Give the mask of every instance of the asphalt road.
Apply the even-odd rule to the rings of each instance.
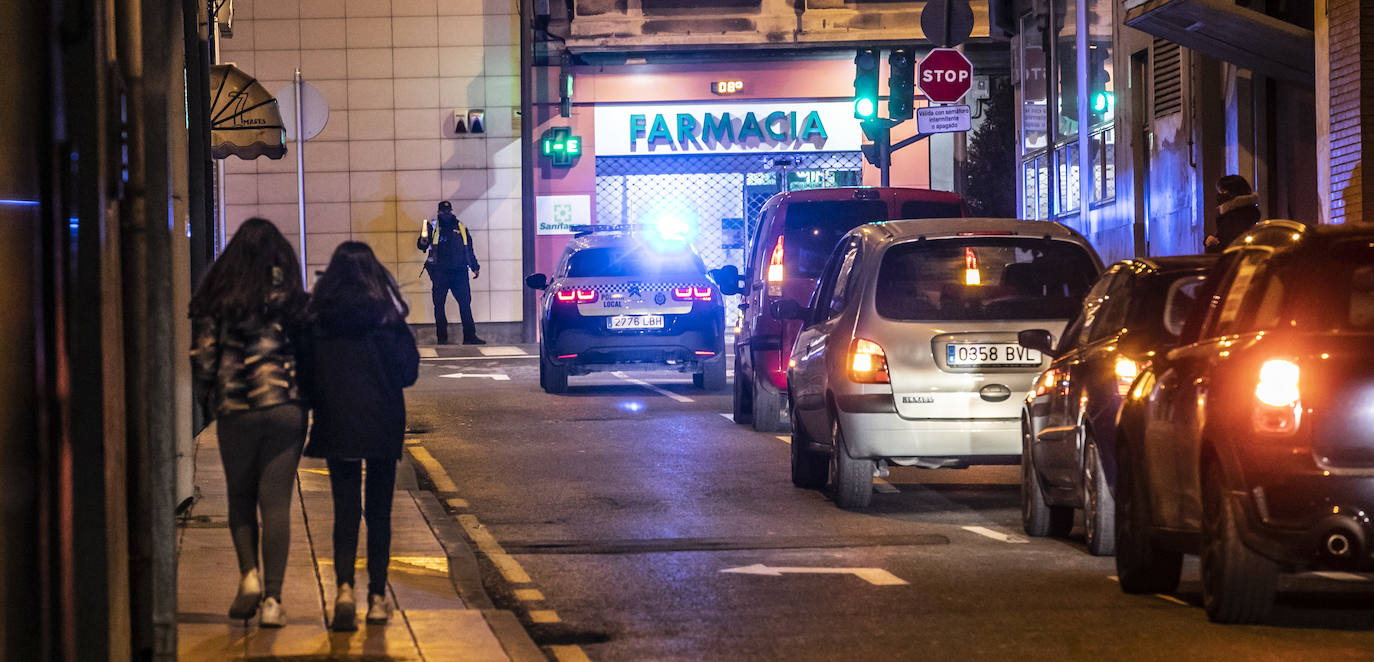
[[[728,419],[730,393],[705,393],[692,387],[689,376],[665,372],[573,377],[567,395],[551,396],[539,389],[536,359],[424,359],[419,383],[407,392],[411,439],[435,458],[457,485],[452,514],[494,538],[479,543],[487,587],[499,605],[519,612],[536,642],[557,659],[630,660],[1374,660],[1374,582],[1368,577],[1303,575],[1284,579],[1279,607],[1268,626],[1212,626],[1202,612],[1196,560],[1190,558],[1179,593],[1160,596],[1124,596],[1115,583],[1113,560],[1087,555],[1078,529],[1069,540],[1027,539],[1020,530],[1016,467],[929,471],[895,468],[866,512],[841,512],[823,493],[796,489],[789,481],[787,437],[757,433]]]

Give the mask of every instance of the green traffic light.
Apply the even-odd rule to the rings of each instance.
[[[873,118],[876,114],[876,104],[874,100],[866,97],[862,97],[855,100],[854,110],[856,117],[863,118]]]
[[[1103,113],[1111,109],[1114,104],[1113,94],[1106,92],[1099,92],[1093,95],[1092,102],[1093,111],[1099,113]]]

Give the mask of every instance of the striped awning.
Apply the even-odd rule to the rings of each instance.
[[[222,160],[232,155],[248,161],[264,155],[271,159],[281,159],[286,153],[284,128],[277,102],[256,79],[231,64],[212,65],[210,75],[211,119],[211,156]]]

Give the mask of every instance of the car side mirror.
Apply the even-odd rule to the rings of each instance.
[[[535,273],[525,278],[525,282],[526,286],[532,289],[541,290],[546,289],[548,285],[548,279],[546,275],[541,273]]]
[[[1049,331],[1044,329],[1032,329],[1019,332],[1017,339],[1018,344],[1023,347],[1036,350],[1052,358],[1054,358],[1053,337]]]
[[[772,316],[777,319],[784,320],[802,320],[806,319],[809,309],[802,307],[799,303],[794,300],[788,299],[782,299],[771,304],[769,309]]]
[[[723,267],[709,271],[708,274],[715,283],[723,295],[734,295],[743,293],[742,283],[742,279],[738,268],[733,265],[727,265]]]

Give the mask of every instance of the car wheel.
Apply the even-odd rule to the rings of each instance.
[[[722,391],[725,387],[725,363],[723,358],[705,362],[702,372],[693,374],[693,382],[695,386],[709,392]]]
[[[805,489],[823,489],[827,484],[829,459],[825,454],[812,450],[812,438],[802,427],[797,417],[793,417],[791,425],[792,429],[792,440],[790,446],[791,476],[793,484],[797,487]]]
[[[568,386],[568,367],[555,364],[545,356],[541,354],[541,384],[546,392],[550,394],[557,394],[566,393]]]
[[[740,424],[752,424],[752,394],[747,387],[748,382],[738,357],[735,362],[735,367],[733,381],[733,409],[732,416],[735,423]]]
[[[1085,532],[1088,551],[1094,556],[1108,556],[1114,554],[1115,544],[1115,501],[1108,485],[1103,471],[1099,448],[1094,438],[1089,434],[1085,442],[1086,446],[1083,481],[1083,495]]]
[[[873,491],[872,486],[874,464],[872,460],[854,458],[850,456],[837,416],[832,418],[831,430],[833,450],[829,460],[829,476],[833,499],[840,508],[848,510],[865,509],[870,505]]]
[[[784,432],[788,430],[787,423],[783,418],[782,410],[783,396],[771,394],[767,389],[761,386],[756,372],[752,390],[752,421],[754,429],[761,432]]]
[[[1031,433],[1028,424],[1022,421],[1021,497],[1023,528],[1027,535],[1034,537],[1043,537],[1047,536],[1066,537],[1072,529],[1073,519],[1073,508],[1050,505],[1047,501],[1036,470],[1030,441]]]
[[[1170,593],[1177,590],[1181,574],[1183,554],[1179,552],[1158,548],[1150,535],[1152,520],[1149,508],[1148,488],[1134,448],[1123,439],[1119,439],[1117,450],[1118,471],[1115,528],[1116,567],[1120,585],[1123,591],[1130,594]]]
[[[1204,472],[1203,497],[1203,547],[1201,557],[1201,569],[1204,607],[1210,620],[1220,623],[1256,623],[1266,620],[1273,606],[1277,587],[1278,565],[1248,548],[1241,539],[1239,530],[1242,514],[1236,500],[1228,495],[1219,466],[1213,461]]]

